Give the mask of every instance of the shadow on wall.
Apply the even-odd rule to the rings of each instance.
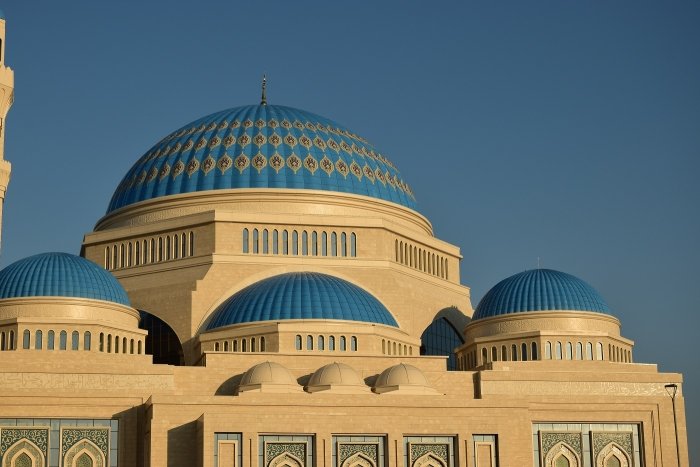
[[[197,421],[193,421],[168,430],[167,443],[167,452],[168,466],[177,466],[188,465],[193,466],[197,465],[197,461],[196,457],[200,449],[193,449],[193,441],[199,444],[197,429]]]
[[[215,395],[220,396],[234,396],[236,388],[239,384],[242,378],[243,373],[232,376],[229,378],[220,385],[215,392]]]

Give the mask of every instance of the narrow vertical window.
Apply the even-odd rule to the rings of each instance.
[[[303,231],[302,233],[302,237],[301,241],[302,243],[301,248],[303,257],[304,256],[308,256],[308,235],[307,231]]]
[[[269,234],[268,229],[264,229],[262,233],[262,253],[265,254],[269,254]]]
[[[357,351],[358,349],[358,341],[356,336],[352,336],[351,339],[350,350],[353,351]]]
[[[264,336],[261,336],[260,339],[260,352],[265,352],[266,350],[266,340]]]
[[[43,340],[42,330],[37,330],[35,334],[35,349],[37,350],[42,350]]]
[[[178,260],[180,251],[179,242],[179,234],[178,236],[177,234],[173,236],[173,258]]]
[[[118,248],[116,244],[112,246],[112,268],[114,269],[118,268]]]
[[[243,338],[245,339],[241,339],[241,352],[247,352],[247,339]]]
[[[151,263],[155,263],[156,261],[156,252],[155,239],[151,239],[150,244],[150,261]]]
[[[23,335],[23,349],[29,349],[30,347],[30,331],[28,330],[24,330]]]
[[[562,346],[561,342],[557,342],[556,345],[556,359],[561,360],[563,357],[563,353]]]
[[[132,248],[132,244],[130,241],[127,245],[127,260],[126,265],[127,267],[131,267],[132,263],[132,254],[133,256]]]
[[[334,351],[335,349],[335,336],[329,336],[328,348],[330,351]]]
[[[324,336],[320,335],[319,337],[318,335],[318,350],[325,350],[325,341]]]
[[[346,338],[345,336],[341,336],[340,339],[340,351],[346,351]]]
[[[100,352],[104,352],[104,333],[100,333],[99,336],[99,350]]]
[[[86,352],[91,350],[91,335],[90,331],[85,331],[84,335],[83,344],[83,348]]]
[[[482,348],[482,365],[487,363],[488,359],[488,353],[486,348]]]
[[[581,342],[577,342],[576,347],[576,360],[582,360],[583,350],[582,344]]]
[[[312,255],[314,256],[318,256],[318,235],[316,231],[312,231]]]
[[[236,339],[234,339],[232,345],[232,351],[234,352],[238,352],[238,340]]]
[[[501,360],[503,361],[507,361],[508,359],[507,351],[507,347],[504,345],[502,345],[501,350]]]
[[[259,232],[257,228],[253,230],[253,236],[252,243],[253,241],[252,247],[254,255],[255,254],[259,254]]]
[[[382,354],[386,354],[386,342],[383,338],[382,341]]]
[[[353,231],[350,235],[350,256],[353,257],[357,257],[357,237],[356,235]]]
[[[122,353],[127,353],[127,343],[128,341],[126,337],[125,336],[122,340]]]
[[[404,264],[404,249],[403,242],[399,242],[399,262],[403,264]]]
[[[282,254],[287,255],[289,254],[289,243],[288,232],[287,230],[283,230],[282,235]]]
[[[189,256],[194,256],[195,250],[195,236],[193,231],[189,231]]]
[[[551,342],[547,341],[545,345],[545,358],[547,359],[551,359],[552,357],[552,346]]]
[[[301,335],[296,335],[295,340],[295,346],[296,350],[302,350],[302,339]]]
[[[187,249],[186,234],[183,232],[180,237],[181,239],[181,257],[183,258],[187,257]]]
[[[112,336],[113,335],[109,334],[107,336],[107,353],[111,353],[112,349]]]
[[[120,340],[119,336],[115,336],[114,343],[114,353],[119,353],[119,348]]]
[[[492,346],[491,353],[491,360],[494,361],[498,361],[498,357],[497,348],[494,346]]]
[[[123,269],[126,265],[125,256],[125,248],[123,242],[119,247],[119,267]]]
[[[531,359],[534,361],[539,360],[538,347],[536,342],[532,342],[531,345]]]
[[[399,244],[398,240],[395,240],[395,261],[398,262],[399,262]]]
[[[256,339],[254,336],[252,339],[251,337],[250,351],[252,352],[256,352]]]
[[[79,350],[79,335],[78,331],[74,331],[72,332],[71,345],[71,350]]]
[[[299,237],[298,233],[295,229],[292,234],[292,254],[296,256],[297,255],[299,254]]]
[[[566,347],[566,359],[568,360],[572,360],[572,351],[573,351],[571,342],[567,342]]]
[[[165,241],[165,255],[164,253],[165,260],[170,260],[171,258],[171,239],[169,235],[167,235]]]
[[[521,346],[521,360],[524,361],[528,361],[528,347],[526,343],[522,343]]]
[[[586,359],[588,360],[592,360],[593,358],[593,352],[592,345],[589,341],[586,346]]]
[[[345,232],[342,232],[341,235],[340,248],[341,246],[341,256],[343,257],[347,257],[347,236]]]
[[[597,345],[597,352],[596,359],[599,360],[603,360],[604,355],[603,354],[603,344],[600,342],[598,342]]]
[[[247,228],[244,228],[242,234],[242,252],[245,254],[249,253],[249,232]]]
[[[141,355],[142,353],[142,341],[138,341],[137,345],[138,349],[138,354]]]
[[[220,345],[218,341],[217,343],[216,341],[214,350],[218,352],[220,349]]]
[[[308,334],[307,339],[306,350],[313,350],[313,336],[309,335]]]
[[[142,242],[138,241],[135,244],[135,265],[138,266],[141,264],[141,243]]]
[[[62,330],[60,333],[59,340],[59,349],[62,350],[66,350],[67,346],[67,335],[66,331]]]
[[[223,346],[223,350],[224,352],[228,352],[229,350],[229,343],[228,341],[224,341]]]
[[[511,356],[513,361],[518,361],[518,350],[517,345],[513,344],[511,346]]]
[[[54,350],[55,346],[55,334],[53,330],[49,330],[47,336],[47,349],[50,350]]]
[[[327,257],[327,232],[323,232],[322,235],[321,244],[321,248],[322,252],[321,255],[325,257],[326,255]]]
[[[159,236],[158,240],[157,253],[157,261],[159,262],[163,261],[164,256],[163,253],[163,238]]]
[[[332,232],[331,235],[331,256],[335,257],[338,253],[337,244],[337,236],[336,232]]]
[[[9,350],[15,350],[16,347],[15,342],[15,334],[13,330],[10,330],[9,335]]]
[[[279,235],[278,230],[274,229],[272,233],[272,253],[276,255],[279,254],[279,249],[278,245],[279,239]]]
[[[110,262],[110,248],[108,245],[105,250],[104,265],[105,269],[110,270],[111,267]]]

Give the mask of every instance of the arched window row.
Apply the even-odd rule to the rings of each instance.
[[[17,346],[15,334],[15,330],[4,330],[0,332],[0,351],[7,351],[16,350]]]
[[[122,269],[190,257],[194,256],[195,248],[195,236],[193,231],[189,231],[135,240],[106,246],[104,256],[104,267],[108,270]]]
[[[389,340],[382,339],[382,354],[386,355],[401,356],[413,356],[413,346]]]
[[[395,261],[406,266],[416,269],[428,274],[445,279],[449,279],[449,262],[447,258],[428,250],[411,244],[398,239],[395,239]]]
[[[319,351],[350,351],[354,352],[359,350],[358,339],[355,335],[348,338],[344,335],[338,336],[332,335],[328,336],[322,335],[308,335],[304,336],[300,335],[296,335],[294,344],[297,351],[305,350],[310,351],[316,350]]]
[[[318,231],[278,229],[256,228],[244,228],[242,232],[242,253],[249,254],[307,256],[340,257],[357,257],[357,236],[355,232]]]
[[[551,360],[605,360],[602,342],[578,341],[574,342],[568,341],[545,341],[545,348],[544,359]]]
[[[632,363],[632,354],[631,350],[610,344],[608,344],[608,361],[627,363]]]
[[[76,330],[69,332],[65,330],[56,331],[52,329],[46,331],[39,329],[33,332],[25,329],[22,335],[22,348],[26,350],[30,349],[39,350],[50,350],[95,351],[113,353],[136,354],[143,354],[144,344],[142,340],[128,337],[102,333],[99,333],[98,348],[93,347],[93,335],[91,331],[80,332]]]
[[[475,368],[484,364],[499,361],[530,361],[543,359],[538,343],[534,341],[522,341],[524,342],[515,343],[483,346],[479,352],[475,350],[463,353],[458,356],[457,365],[457,370],[467,370]]]
[[[215,342],[214,347],[214,351],[233,352],[268,352],[267,347],[266,338],[263,336],[259,336],[255,337],[232,339]]]

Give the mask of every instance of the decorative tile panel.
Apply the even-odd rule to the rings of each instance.
[[[16,428],[0,428],[0,459],[10,447],[18,441],[22,439],[27,439],[36,445],[42,452],[45,457],[48,453],[48,435],[49,431],[48,427],[44,428],[28,427],[25,428],[20,427]]]
[[[580,432],[540,432],[541,442],[541,451],[544,458],[554,446],[561,442],[566,443],[581,459],[582,455],[582,438]]]
[[[61,453],[62,457],[65,456],[66,452],[74,445],[85,439],[89,440],[93,443],[101,450],[105,457],[109,457],[109,429],[105,428],[91,428],[63,428],[61,431]]]
[[[379,463],[379,445],[376,443],[344,443],[338,442],[338,463],[337,467],[341,467],[346,460],[356,454],[361,454],[372,461],[376,467]]]
[[[611,443],[614,443],[622,449],[631,460],[633,457],[633,451],[632,432],[591,432],[591,440],[593,459],[596,459],[599,453],[607,446]]]

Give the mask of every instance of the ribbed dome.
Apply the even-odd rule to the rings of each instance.
[[[114,276],[96,264],[84,258],[69,254],[52,252],[35,255],[15,262],[0,271],[0,299],[23,297],[42,297],[46,296],[61,297],[77,297],[109,301],[129,306],[129,299],[124,289]]]
[[[361,385],[363,384],[357,372],[351,367],[345,364],[336,362],[324,366],[315,371],[309,380],[308,385],[310,387],[328,385]]]
[[[275,362],[267,361],[256,365],[247,370],[243,375],[240,382],[241,386],[260,384],[296,384],[294,377],[288,369],[280,364]]]
[[[296,272],[283,274],[262,280],[243,289],[229,298],[215,310],[206,328],[208,330],[236,324],[251,322],[303,319],[324,319],[357,321],[382,324],[399,327],[389,311],[372,295],[360,288],[344,280],[329,275],[310,272]]]
[[[554,310],[571,311],[589,311],[610,314],[610,310],[607,304],[594,288],[579,278],[562,272],[546,269],[537,269],[523,272],[507,278],[496,285],[482,298],[473,315],[473,320],[513,313]]]
[[[421,370],[411,365],[402,363],[386,369],[379,375],[375,383],[375,389],[394,386],[401,386],[405,385],[412,386],[428,386],[427,379]]]
[[[267,105],[252,105],[225,110],[206,116],[188,124],[162,139],[134,164],[118,186],[109,205],[107,212],[141,201],[171,195],[211,190],[245,188],[279,188],[324,190],[358,194],[393,202],[411,208],[416,208],[413,193],[401,177],[397,169],[367,141],[339,124],[320,116],[290,107]]]

